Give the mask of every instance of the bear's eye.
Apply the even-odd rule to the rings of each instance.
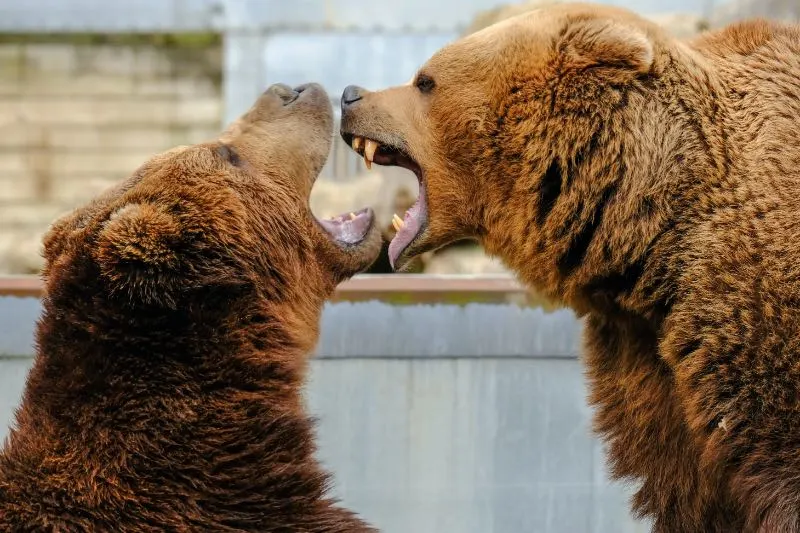
[[[224,144],[222,144],[217,147],[217,152],[220,157],[224,160],[237,167],[241,165],[241,160],[239,156],[235,150],[231,147]]]
[[[435,83],[433,79],[426,75],[422,74],[417,77],[415,84],[419,91],[423,93],[428,93],[432,91],[435,87]]]

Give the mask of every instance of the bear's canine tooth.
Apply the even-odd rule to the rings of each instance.
[[[361,146],[363,139],[362,137],[355,136],[352,143],[352,147],[354,151],[358,152]]]
[[[352,211],[350,214],[350,218],[351,220],[355,220],[357,217]]]
[[[399,231],[404,227],[405,223],[396,213],[393,215],[392,224],[396,231]]]
[[[374,159],[374,155],[379,145],[377,142],[370,139],[365,140],[364,154],[364,158],[367,169],[371,169],[371,165]]]

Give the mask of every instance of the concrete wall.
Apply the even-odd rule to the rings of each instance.
[[[85,201],[134,170],[151,155],[173,146],[205,140],[217,132],[223,116],[220,80],[222,67],[220,47],[176,48],[137,46],[26,43],[0,45],[0,273],[31,273],[38,270],[40,263],[37,254],[42,233],[55,216]]]

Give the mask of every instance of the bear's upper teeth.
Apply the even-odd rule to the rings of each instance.
[[[357,136],[353,138],[352,147],[354,151],[358,152],[361,146],[363,139],[364,138],[360,137]]]
[[[374,155],[379,145],[377,142],[369,139],[365,140],[364,155],[364,159],[367,169],[371,169],[371,165],[374,159]]]

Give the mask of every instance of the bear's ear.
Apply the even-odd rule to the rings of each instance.
[[[181,224],[177,218],[157,205],[144,203],[127,205],[114,212],[104,224],[98,236],[94,256],[105,282],[109,284],[111,292],[135,305],[140,304],[176,308],[176,295],[188,282],[182,268],[186,258],[181,255],[186,252],[185,234],[181,230]]]
[[[560,49],[568,54],[569,65],[580,70],[601,69],[632,72],[636,74],[647,74],[650,70],[655,56],[652,42],[644,31],[618,21],[598,19],[587,19],[571,22],[565,33]]]

